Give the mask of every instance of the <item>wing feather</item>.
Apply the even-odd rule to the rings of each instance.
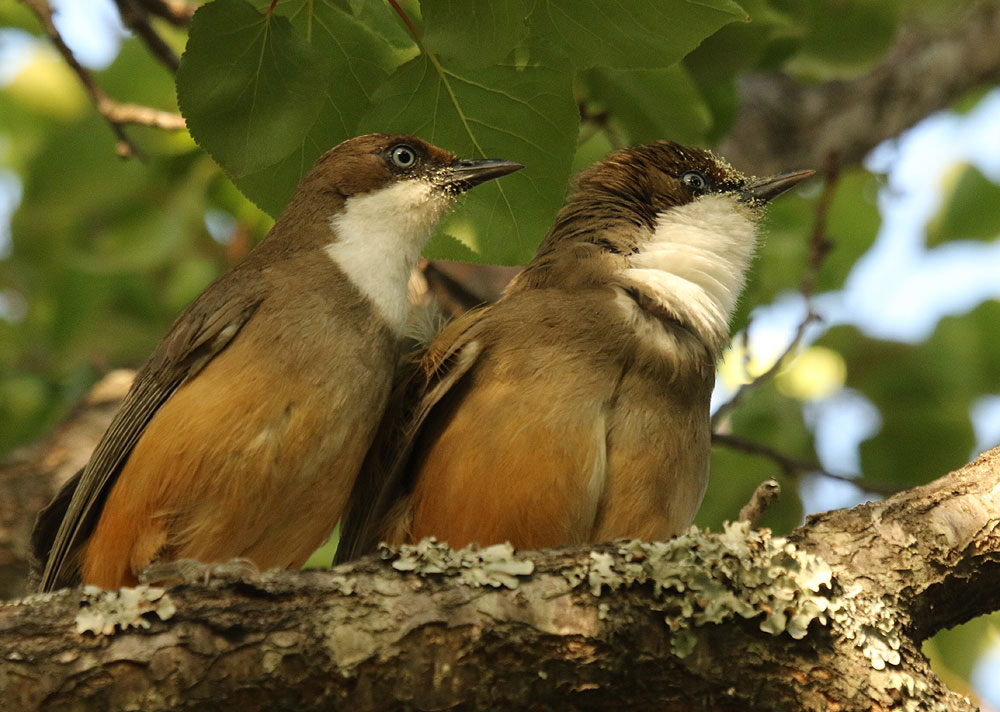
[[[221,353],[253,315],[264,300],[259,294],[231,299],[199,299],[175,323],[165,339],[143,367],[85,468],[68,480],[52,502],[39,516],[32,538],[33,553],[38,561],[45,563],[38,590],[47,591],[78,582],[78,558],[75,553],[91,534],[108,495],[122,468],[152,417],[180,386],[199,372],[217,355]],[[209,303],[221,306],[206,310]]]
[[[350,561],[375,551],[385,518],[397,500],[413,486],[406,478],[408,461],[423,424],[439,402],[473,366],[481,353],[482,345],[476,338],[482,328],[483,318],[489,311],[489,307],[468,312],[446,326],[427,350],[416,352],[405,359],[397,373],[392,394],[377,433],[356,480],[341,525],[339,542],[333,564]]]

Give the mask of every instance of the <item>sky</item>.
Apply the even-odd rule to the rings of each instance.
[[[924,244],[924,227],[940,206],[942,181],[953,166],[961,162],[973,163],[988,177],[1000,183],[1000,90],[994,90],[965,115],[947,111],[932,115],[897,139],[877,147],[866,159],[867,168],[886,177],[877,199],[883,221],[874,245],[853,268],[842,290],[815,296],[814,309],[821,314],[825,327],[849,323],[878,338],[915,342],[925,339],[943,316],[965,313],[985,300],[1000,298],[1000,242],[951,242],[929,251]],[[879,428],[879,413],[861,394],[845,389],[807,407],[806,418],[816,435],[820,463],[830,471],[847,474],[860,473],[858,445]],[[125,35],[112,0],[53,0],[56,25],[82,64],[99,70],[112,62]],[[765,353],[780,353],[792,337],[805,312],[801,296],[791,294],[755,311],[751,347]],[[809,477],[802,486],[807,511],[849,506],[869,498],[851,485],[821,477]],[[970,412],[977,436],[977,452],[1000,442],[1000,393],[983,397]],[[34,41],[18,31],[0,30],[0,86],[15,76]],[[16,175],[0,166],[0,260],[9,249],[10,217],[21,199],[20,183]],[[990,704],[1000,708],[1000,644],[977,667],[974,683]],[[0,317],[16,317],[17,306],[0,290]],[[718,405],[730,392],[723,382],[713,399]]]

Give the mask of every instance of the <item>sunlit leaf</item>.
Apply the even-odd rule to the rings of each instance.
[[[942,207],[926,226],[926,245],[933,247],[947,241],[957,239],[991,241],[1000,236],[1000,185],[990,180],[973,164],[961,164],[953,167],[944,180],[942,202]]]

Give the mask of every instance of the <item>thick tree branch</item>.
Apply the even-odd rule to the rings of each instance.
[[[842,166],[856,164],[879,143],[895,137],[934,111],[947,107],[968,92],[1000,80],[1000,3],[986,2],[971,10],[959,24],[944,33],[938,28],[902,28],[893,48],[875,70],[856,80],[807,84],[778,73],[747,75],[739,80],[740,109],[732,130],[718,148],[734,165],[764,175],[792,168],[822,167],[830,154],[836,155]]]
[[[31,598],[0,608],[0,690],[17,709],[196,709],[210,698],[214,709],[543,709],[622,709],[789,710],[974,709],[968,701],[944,689],[919,651],[919,640],[936,629],[1000,607],[996,581],[1000,559],[1000,454],[998,448],[953,475],[882,502],[814,517],[786,542],[738,525],[713,535],[695,531],[666,543],[630,543],[513,555],[504,547],[456,553],[430,542],[325,572],[273,572],[256,579],[214,578],[207,584],[183,584],[170,589],[127,589],[120,593],[75,590]]]

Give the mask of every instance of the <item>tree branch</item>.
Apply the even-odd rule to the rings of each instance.
[[[124,126],[131,124],[140,124],[167,130],[180,130],[185,128],[186,124],[181,116],[148,107],[120,103],[110,97],[96,83],[91,75],[77,60],[55,27],[52,18],[52,10],[46,0],[22,0],[35,14],[44,30],[69,66],[79,78],[96,109],[106,120],[117,138],[116,152],[123,158],[139,156],[140,152],[124,131]]]
[[[740,108],[732,130],[719,146],[719,152],[735,165],[763,176],[792,168],[820,167],[831,153],[837,156],[843,166],[857,163],[879,143],[897,136],[934,111],[948,107],[966,93],[1000,79],[1000,3],[986,1],[969,11],[962,21],[948,31],[904,27],[883,61],[870,73],[855,80],[808,84],[779,73],[763,73],[744,76],[738,82]]]
[[[72,590],[32,597],[0,608],[0,679],[6,700],[18,709],[183,709],[211,703],[214,709],[400,709],[606,709],[628,707],[668,709],[773,710],[975,709],[967,700],[948,691],[930,670],[918,644],[927,634],[1000,607],[1000,447],[962,470],[888,500],[813,517],[786,541],[737,524],[716,535],[695,530],[666,543],[622,543],[513,555],[506,546],[456,552],[428,541],[324,572],[271,572],[253,579],[215,577],[206,585],[182,584],[170,589]]]
[[[149,14],[148,3],[132,0],[115,0],[117,5],[123,24],[139,36],[149,49],[151,54],[172,72],[176,73],[179,66],[179,58],[173,50],[153,28],[149,20]],[[156,9],[161,11],[170,9],[160,4]]]

